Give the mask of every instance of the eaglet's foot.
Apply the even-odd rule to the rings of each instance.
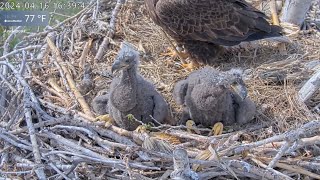
[[[110,127],[113,123],[113,121],[109,114],[105,114],[103,115],[98,116],[94,119],[97,121],[104,121],[105,123],[105,127]]]
[[[221,135],[223,131],[223,124],[220,122],[216,123],[215,123],[212,129],[208,135],[209,136],[215,135],[213,136]]]
[[[186,63],[185,60],[186,59],[190,56],[189,55],[188,53],[183,51],[179,51],[176,47],[168,47],[167,50],[167,52],[159,54],[161,55],[159,56],[169,56],[173,58],[174,59],[178,57],[181,59],[182,63]]]
[[[201,134],[194,121],[190,120],[189,119],[186,123],[187,130],[189,133],[193,133],[194,132],[197,134]]]

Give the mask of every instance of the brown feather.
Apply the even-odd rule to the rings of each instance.
[[[145,3],[150,16],[156,24],[160,26],[181,45],[184,45],[186,50],[201,63],[209,64],[219,51],[219,45],[229,46],[236,45],[244,41],[249,41],[261,39],[268,37],[277,36],[281,36],[281,28],[271,25],[267,22],[265,14],[261,12],[243,0],[145,0]],[[199,46],[195,49],[195,44]]]

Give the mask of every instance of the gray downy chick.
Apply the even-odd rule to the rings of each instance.
[[[109,113],[108,104],[109,97],[109,93],[107,91],[103,90],[104,91],[100,91],[97,95],[92,101],[91,105],[95,113],[97,113],[99,115],[104,115]]]
[[[137,72],[137,68],[139,63],[139,54],[137,50],[130,44],[126,42],[121,43],[121,48],[112,66],[112,73],[120,72],[121,74],[119,78],[115,77],[112,82],[110,88],[110,96],[108,102],[109,113],[111,116],[119,126],[128,130],[134,130],[140,124],[133,120],[128,119],[127,115],[132,114],[136,119],[145,123],[154,122],[152,117],[161,123],[164,123],[169,116],[168,106],[162,95],[158,92],[156,90],[153,84],[147,81]]]
[[[242,70],[235,69],[225,72],[220,72],[210,67],[204,67],[204,68],[191,73],[186,80],[179,81],[175,86],[173,94],[175,101],[179,104],[184,106],[184,110],[181,123],[184,123],[186,120],[191,119],[196,123],[206,126],[211,126],[218,122],[222,122],[225,125],[231,125],[235,123],[243,124],[253,119],[256,109],[255,105],[247,96],[247,91],[244,83],[241,77]]]
[[[93,89],[94,89],[95,85],[93,80],[92,79],[91,75],[92,71],[91,66],[88,64],[87,63],[84,67],[84,73],[83,78],[79,84],[77,86],[78,89],[83,96],[84,96]]]

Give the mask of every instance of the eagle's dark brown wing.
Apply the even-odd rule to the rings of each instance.
[[[279,36],[280,27],[270,25],[266,20],[266,16],[243,0],[145,0],[147,7],[152,18],[156,23],[165,29],[167,33],[177,40],[184,40],[182,41],[193,40],[207,42],[219,45],[236,45],[243,41],[248,41],[260,39],[273,36]]]

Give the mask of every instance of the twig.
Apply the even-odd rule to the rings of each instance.
[[[276,0],[271,0],[270,3],[270,9],[272,17],[272,21],[274,25],[276,25],[280,26],[279,17],[278,19]],[[286,47],[284,43],[280,43],[276,46],[278,46],[279,51],[281,55],[287,55]]]
[[[304,169],[296,165],[289,164],[278,162],[277,163],[276,161],[275,166],[281,168],[288,170],[292,172],[296,172],[300,174],[304,174],[311,177],[318,179],[320,179],[320,176]],[[267,168],[267,166],[262,163],[262,162],[258,160],[254,157],[250,155],[253,161],[258,162],[257,164],[262,167]],[[262,158],[262,160],[266,162],[269,162],[273,159],[269,158]],[[318,170],[317,168],[316,170]]]
[[[32,82],[33,80],[34,82],[42,87],[51,93],[58,96],[59,97],[64,101],[65,101],[66,104],[68,104],[68,97],[67,97],[63,94],[60,93],[62,92],[59,92],[54,89],[52,89],[47,86],[39,80],[35,78],[32,78]],[[50,80],[51,79],[47,80],[50,81]]]
[[[181,138],[191,139],[202,142],[209,142],[214,139],[216,138],[214,138],[206,137],[201,135],[186,133],[185,131],[171,130],[167,132],[169,133],[169,134],[180,137]]]
[[[59,167],[55,167],[57,166],[52,163],[49,163],[49,166],[53,168],[57,173],[65,179],[68,180],[72,180],[68,177],[62,172],[57,168]]]
[[[69,99],[69,98],[65,92],[63,90],[56,82],[53,78],[49,78],[47,82],[59,95],[59,97],[62,96],[60,97],[67,99],[65,100]]]
[[[297,173],[306,175],[313,178],[320,179],[320,175],[313,173],[302,168],[298,166],[294,165],[290,165],[283,163],[282,163],[279,162],[274,165],[277,167],[282,168],[293,172],[297,172]]]
[[[231,147],[223,151],[222,154],[228,155],[237,154],[241,153],[260,146],[274,142],[284,141],[284,140],[292,142],[296,141],[302,136],[306,136],[315,132],[320,126],[320,121],[312,121],[304,125],[300,128],[295,130],[292,130],[280,135],[275,136],[259,141],[252,143],[239,146],[235,147]]]
[[[67,22],[71,21],[71,20],[75,19],[81,15],[89,9],[94,6],[94,2],[93,4],[94,1],[91,1],[88,6],[83,9],[73,16],[69,18],[66,19],[54,27],[53,26],[53,30],[55,30]],[[28,38],[30,38],[29,36]]]
[[[62,14],[55,12],[50,12],[50,15],[55,15],[62,16],[67,18],[71,18],[69,17],[71,16]]]
[[[89,38],[89,39],[86,43],[83,49],[83,51],[79,60],[79,67],[83,70],[86,68],[84,67],[86,62],[85,61],[87,58],[87,56],[89,52],[92,45],[92,43],[93,39],[91,38]]]
[[[23,51],[27,51],[37,49],[39,49],[43,46],[41,45],[31,45],[33,46],[29,46],[24,48],[18,49],[6,54],[6,55],[1,56],[0,59],[1,60],[3,60],[7,58]]]
[[[112,39],[115,33],[115,28],[117,20],[117,17],[123,4],[125,3],[125,0],[117,0],[117,2],[114,9],[112,13],[111,19],[109,25],[109,29],[107,33],[107,35],[103,40],[94,59],[95,62],[99,62],[102,58],[105,53],[107,52],[109,43],[110,43],[110,39]]]
[[[26,52],[24,51],[22,51],[22,59],[20,68],[19,72],[21,76],[24,76],[24,74],[26,67]]]
[[[113,167],[115,166],[122,169],[122,170],[125,169],[125,163],[121,160],[114,159],[108,158],[103,158],[105,157],[100,158],[92,157],[84,155],[78,154],[72,152],[62,151],[52,151],[42,155],[47,156],[55,154],[66,154],[75,156],[87,159],[101,163],[102,163],[109,166]],[[156,167],[152,167],[143,165],[138,163],[129,163],[129,165],[133,168],[137,168],[143,170],[160,170],[160,168]]]
[[[317,145],[318,144],[319,146],[320,142],[320,136],[313,136],[315,137],[305,138],[304,138],[300,140],[298,140],[294,146],[290,147],[286,153],[287,154],[288,154],[298,149],[303,148],[307,146]]]
[[[138,146],[128,138],[120,135],[121,134],[115,133],[115,132],[108,129],[96,127],[93,127],[93,129],[97,131],[101,136],[105,136],[106,137],[112,139],[116,142],[127,145],[128,146],[133,146],[131,147]]]
[[[6,84],[13,93],[16,94],[18,93],[17,89],[11,85],[11,84],[0,72],[0,77],[4,83],[5,84]]]
[[[26,81],[19,73],[11,63],[4,61],[0,61],[0,65],[5,65],[9,67],[19,81],[20,83],[24,88],[25,89],[29,91],[31,102],[32,100],[32,106],[34,106],[33,108],[43,116],[49,119],[52,119],[52,117],[48,116],[48,114],[44,111],[42,110],[36,97],[28,83]]]
[[[320,163],[314,162],[299,161],[298,160],[297,165],[299,165],[304,167],[308,167],[310,169],[314,170],[319,171],[320,167]]]
[[[99,7],[100,3],[99,5],[99,0],[96,0],[96,6],[93,12],[92,18],[95,22],[97,20],[97,16],[99,12]]]
[[[4,46],[3,52],[4,50],[4,55],[8,53],[9,52],[10,44],[10,43],[14,38],[17,33],[19,33],[22,27],[20,26],[19,26],[14,30],[12,31],[10,35],[9,35],[4,43],[3,48]]]
[[[3,48],[3,56],[5,56],[9,53],[10,47],[10,43],[14,38],[17,33],[18,33],[21,28],[21,26],[19,26],[14,30],[13,30],[9,36],[7,38],[4,43]],[[3,114],[4,110],[4,107],[7,94],[8,94],[6,89],[4,88],[0,90],[0,114]],[[6,77],[8,72],[8,67],[6,66],[2,67],[4,68],[0,68],[0,70],[3,70],[0,73],[3,77],[1,79],[5,80]],[[7,58],[3,58],[7,61],[8,63],[8,59]],[[11,83],[7,84],[10,88],[10,84]]]
[[[70,86],[71,90],[74,94],[76,98],[77,102],[78,101],[84,112],[84,113],[90,117],[94,117],[94,116],[91,111],[89,106],[79,91],[76,86],[76,84],[72,77],[67,68],[63,63],[63,61],[59,50],[53,43],[50,38],[47,37],[47,42],[49,46],[53,52],[55,54],[57,63],[59,63],[61,66],[68,81],[68,83]]]
[[[62,67],[57,61],[58,60],[54,60],[54,63],[58,69],[58,70],[60,74],[61,80],[62,78],[62,83],[63,83],[66,89],[67,93],[71,99],[75,101],[75,103],[77,103],[76,98],[73,92],[72,91],[67,79],[65,75],[64,71]],[[54,82],[52,80],[54,79],[49,79],[51,84],[52,83]],[[54,87],[59,87],[56,83],[56,86]]]
[[[69,115],[74,117],[69,117],[72,118],[84,121],[91,121],[91,122],[95,121],[95,118],[89,116],[81,112],[75,110],[67,109],[63,108],[51,103],[41,99],[39,99],[42,105],[55,111],[61,113],[65,115]]]
[[[104,157],[99,154],[96,153],[90,150],[80,146],[73,142],[59,135],[57,135],[53,133],[48,131],[44,131],[44,133],[48,135],[48,138],[53,139],[59,143],[69,148],[71,149],[69,150],[75,150],[83,154],[96,158],[100,159],[104,159]]]
[[[52,27],[49,28],[52,28],[46,31],[32,34],[24,37],[24,40],[27,40],[39,37],[45,36],[49,35],[47,34],[53,31]]]
[[[64,116],[59,118],[58,118],[54,120],[43,121],[38,123],[34,124],[34,128],[37,128],[49,126],[59,124],[67,121],[71,118],[70,117]],[[18,134],[28,131],[27,127],[22,127],[24,128],[21,128],[9,131],[9,133],[14,134]]]
[[[67,126],[57,125],[52,128],[53,129],[59,128],[64,129],[75,130],[84,132],[91,138],[96,141],[97,141],[97,143],[103,147],[108,148],[107,150],[109,151],[113,151],[114,150],[110,150],[114,147],[117,147],[125,150],[128,146],[118,143],[116,143],[101,139],[96,133],[87,129],[79,127],[71,126]],[[104,146],[107,145],[107,147]]]
[[[288,142],[286,143],[282,146],[277,154],[272,160],[269,164],[267,168],[273,168],[273,167],[285,153],[289,148],[291,145],[292,144]]]
[[[19,175],[26,174],[30,174],[34,171],[33,170],[23,171],[18,171],[8,172],[0,170],[0,174],[12,174]]]
[[[26,159],[23,159],[28,161],[30,162],[18,163],[16,165],[17,167],[22,168],[29,168],[31,169],[36,167],[36,165],[30,161]],[[63,170],[69,169],[71,166],[71,165],[55,164],[56,167]],[[49,169],[52,170],[53,168],[47,165],[46,164],[45,169]],[[15,160],[19,162],[19,161],[16,157]]]
[[[86,135],[79,131],[71,131],[70,129],[71,133],[75,132],[75,135],[79,137],[80,138],[79,140],[79,144],[83,144],[86,147],[92,150],[98,149],[95,151],[100,151],[102,155],[103,153],[104,155],[105,151],[104,149],[99,147],[95,147],[91,146],[93,143],[93,141],[88,137]],[[82,143],[83,140],[86,143]],[[103,149],[102,151],[100,150]],[[55,128],[54,126],[53,128]],[[82,126],[81,128],[83,128]]]
[[[22,105],[19,105],[19,103],[22,93],[22,91],[20,91],[12,97],[6,111],[0,119],[0,122],[5,122],[7,116],[10,116],[8,121],[5,127],[6,129],[10,129],[12,124],[15,122],[16,118],[15,118],[20,109],[22,109]],[[12,116],[13,111],[14,112],[14,113]],[[16,110],[14,111],[12,110]]]
[[[11,154],[12,159],[16,161],[16,162],[28,164],[31,164],[35,166],[35,164],[31,161],[25,158],[15,154]]]
[[[46,174],[45,176],[43,165],[42,167],[41,157],[37,141],[35,133],[35,129],[32,122],[30,102],[30,94],[29,89],[25,89],[24,92],[24,108],[25,118],[27,125],[31,142],[32,144],[32,150],[34,155],[35,163],[36,163],[38,167],[35,170],[36,174],[37,174],[39,179],[43,180],[46,179]]]
[[[215,169],[211,168],[210,169],[206,169],[206,172],[203,172],[199,173],[200,180],[201,179],[207,179],[205,180],[213,179],[218,177],[230,175],[227,172],[223,171],[215,171]],[[241,172],[240,170],[239,172]]]
[[[307,81],[299,91],[298,93],[298,97],[301,102],[305,102],[312,97],[312,95],[316,92],[317,92],[320,87],[320,71],[318,71]]]
[[[47,42],[46,44],[45,44],[41,47],[40,52],[37,56],[37,59],[42,59],[46,57],[48,57],[49,49]],[[50,32],[47,34],[47,38],[48,37],[53,40],[56,39],[57,33],[55,32]]]
[[[253,166],[250,164],[244,161],[235,160],[231,160],[226,163],[233,167],[243,171],[246,172],[250,172],[254,174],[259,176],[260,177],[266,178],[271,180],[276,179],[282,180],[287,179],[293,180],[293,179],[281,173],[275,171],[265,170],[262,169],[257,167]]]
[[[272,17],[272,21],[274,25],[280,25],[279,19],[277,13],[276,1],[275,0],[271,0],[270,3],[270,9]]]
[[[4,132],[1,128],[0,131],[0,139],[2,139],[2,140],[7,142],[14,146],[19,147],[17,148],[25,149],[31,151],[33,150],[31,146],[28,146],[24,144],[16,142],[16,141],[4,134]]]
[[[4,152],[1,152],[2,155],[0,164],[0,168],[2,168],[7,164],[9,157],[9,151],[8,153],[5,149],[9,149],[11,147],[8,142],[4,142],[4,148]]]

